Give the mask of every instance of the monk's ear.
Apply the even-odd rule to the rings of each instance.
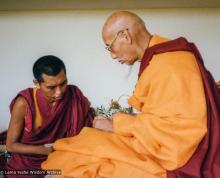
[[[131,44],[132,43],[132,39],[130,34],[127,28],[126,30],[122,31],[122,35],[124,39],[125,39],[127,43]]]
[[[33,81],[34,85],[38,88],[40,88],[40,86],[39,82],[35,79]]]

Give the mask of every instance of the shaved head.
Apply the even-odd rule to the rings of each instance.
[[[132,34],[134,34],[140,31],[147,31],[144,23],[142,19],[135,14],[131,12],[127,11],[117,11],[110,15],[106,21],[103,27],[102,33],[103,37],[104,38],[106,34],[109,35],[118,31],[126,29],[129,29]]]
[[[143,21],[140,17],[133,13],[128,11],[116,11],[108,17],[104,24],[102,31],[102,37],[104,42],[106,46],[106,49],[110,51],[111,56],[113,59],[117,59],[121,64],[125,63],[129,65],[132,65],[135,61],[140,60],[141,60],[145,50],[148,46],[151,36],[151,35],[147,30]]]

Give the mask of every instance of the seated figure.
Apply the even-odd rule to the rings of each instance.
[[[11,171],[16,170],[40,170],[41,163],[46,160],[48,154],[53,152],[52,143],[61,138],[77,135],[84,126],[91,126],[93,118],[93,110],[90,106],[90,103],[77,86],[67,84],[68,82],[66,74],[66,69],[63,61],[56,57],[51,55],[40,57],[34,64],[33,69],[35,88],[28,88],[19,92],[16,97],[12,101],[10,107],[11,113],[11,117],[7,135],[6,147],[7,151],[11,153],[11,157],[7,164],[7,169]],[[19,175],[22,177],[42,177],[45,175]],[[14,177],[20,177],[17,175],[8,175],[9,178]]]
[[[140,65],[138,80],[132,95],[127,102],[139,112],[136,114],[117,113],[110,118],[101,116],[95,118],[93,124],[94,128],[89,128],[85,127],[77,136],[61,139],[55,142],[54,147],[54,151],[42,165],[42,169],[61,169],[62,177],[89,178],[191,178],[216,178],[220,177],[220,97],[217,86],[211,75],[204,66],[200,53],[194,44],[189,42],[183,37],[173,40],[157,35],[151,35],[148,31],[142,19],[132,12],[122,11],[116,11],[107,19],[103,27],[102,34],[103,40],[112,58],[123,64],[131,65],[139,61]]]

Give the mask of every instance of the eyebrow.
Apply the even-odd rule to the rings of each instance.
[[[62,85],[66,83],[67,83],[67,79],[66,78],[63,82],[57,85],[51,85],[47,86],[47,88],[51,88]]]

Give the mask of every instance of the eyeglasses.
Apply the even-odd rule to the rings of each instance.
[[[116,40],[121,32],[125,31],[124,30],[120,30],[119,33],[118,31],[111,43],[104,48],[110,52],[113,52],[112,48],[113,44]],[[124,29],[127,30],[129,29]]]

